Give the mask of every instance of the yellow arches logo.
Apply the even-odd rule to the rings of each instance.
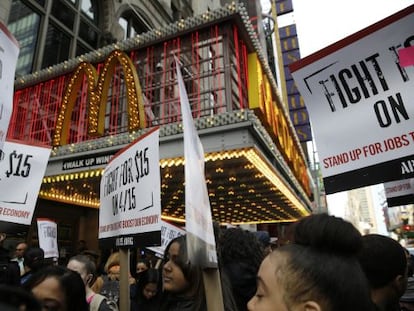
[[[138,78],[136,70],[133,63],[126,53],[119,50],[114,50],[106,59],[98,79],[96,69],[90,63],[82,62],[74,72],[70,80],[65,93],[57,120],[56,127],[52,143],[55,146],[64,145],[68,143],[68,139],[71,117],[81,85],[85,76],[88,84],[87,89],[89,99],[88,114],[88,134],[92,136],[104,135],[105,115],[109,87],[117,64],[121,65],[123,71],[127,93],[128,115],[128,129],[131,131],[146,127],[145,113],[141,87]]]

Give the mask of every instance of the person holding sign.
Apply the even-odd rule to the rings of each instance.
[[[162,305],[161,310],[170,311],[174,310],[189,311],[197,310],[202,311],[206,311],[207,309],[204,287],[201,268],[194,265],[191,265],[188,259],[186,240],[185,236],[180,236],[170,241],[165,250],[163,271],[162,275],[163,279],[163,287],[166,295]]]
[[[201,267],[191,263],[188,256],[186,240],[186,235],[182,235],[170,241],[165,250],[163,270],[162,274],[163,280],[164,296],[162,300],[161,311],[207,311],[207,306],[203,276]],[[224,309],[227,311],[233,311],[237,310],[231,291],[231,286],[222,284]],[[227,282],[222,280],[222,283]]]
[[[368,283],[356,256],[362,247],[362,237],[358,230],[350,223],[336,217],[325,214],[315,214],[302,219],[294,226],[294,242],[283,246],[276,249],[267,256],[262,263],[258,275],[258,286],[256,294],[248,303],[248,311],[279,310],[281,311],[294,310],[321,311],[364,311],[375,310],[370,297]]]

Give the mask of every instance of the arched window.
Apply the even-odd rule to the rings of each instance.
[[[148,28],[142,21],[135,13],[134,11],[130,10],[124,12],[121,16],[119,20],[119,23],[124,30],[124,39],[130,38],[135,36],[138,34],[143,33],[149,30]]]

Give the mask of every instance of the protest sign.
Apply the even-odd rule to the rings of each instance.
[[[155,128],[146,134],[140,137],[115,155],[106,167],[101,180],[100,191],[99,228],[99,240],[103,247],[122,247],[127,248],[160,245],[161,229],[161,206],[159,152],[159,129]]]
[[[310,118],[319,155],[326,193],[332,193],[384,182],[414,177],[414,82],[414,66],[404,67],[399,63],[398,50],[414,44],[414,5],[403,10],[291,65],[290,69],[310,114]]]
[[[8,226],[4,222],[8,222],[26,225],[30,225],[31,223],[37,199],[41,184],[48,162],[50,151],[50,147],[43,147],[27,145],[20,142],[5,141],[0,157],[0,226]]]
[[[44,218],[38,218],[37,220],[39,247],[43,249],[44,253],[44,258],[58,258],[59,256],[57,240],[57,223],[52,220]]]
[[[5,25],[0,22],[0,149],[1,151],[6,138],[7,132],[13,108],[13,100],[14,82],[16,65],[19,52],[19,46],[16,40],[8,30]]]
[[[187,243],[190,261],[203,267],[217,267],[217,257],[210,205],[204,171],[205,166],[204,151],[193,120],[187,94],[181,73],[179,63],[176,59],[176,70],[180,97],[183,126],[185,166],[185,205],[186,221]]]
[[[411,179],[406,179],[384,183],[384,188],[388,207],[405,205],[414,203],[414,178],[409,178]]]
[[[384,218],[387,231],[390,232],[396,229],[401,227],[403,225],[402,214],[400,208],[401,207],[390,207],[384,206],[383,209]]]
[[[176,57],[176,71],[180,97],[182,119],[183,125],[185,167],[185,202],[186,224],[186,239],[188,256],[190,263],[203,268],[203,278],[207,307],[207,311],[223,311],[224,307],[221,284],[212,219],[211,211],[205,176],[205,167],[204,150],[197,132],[192,116],[191,110],[178,59]]]
[[[185,230],[182,229],[167,222],[163,221],[161,221],[161,245],[159,246],[152,247],[148,247],[148,249],[155,253],[158,257],[162,258],[164,257],[164,253],[167,246],[171,240],[177,237],[185,234]]]

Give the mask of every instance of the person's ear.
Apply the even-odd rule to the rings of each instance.
[[[398,294],[400,294],[404,293],[407,287],[407,277],[406,277],[402,275],[398,275],[394,280],[394,282],[393,283],[397,290]]]
[[[322,310],[320,306],[317,302],[313,301],[306,301],[303,305],[302,311],[320,311]]]

